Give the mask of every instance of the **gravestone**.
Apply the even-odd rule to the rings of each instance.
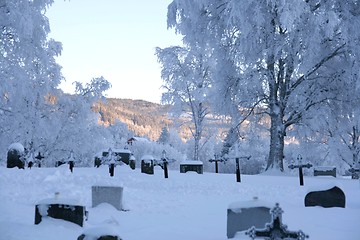
[[[25,150],[22,144],[18,143],[14,143],[9,146],[7,154],[7,168],[12,168],[17,167],[20,169],[24,169],[24,161],[23,159]]]
[[[320,206],[325,208],[336,207],[340,207],[345,208],[345,203],[346,201],[344,192],[339,188],[339,187],[335,186],[331,188],[321,191],[312,191],[308,193],[305,197],[305,207],[316,206]]]
[[[187,160],[180,163],[180,173],[185,173],[189,171],[193,171],[198,173],[199,174],[203,174],[203,163],[200,161],[191,160]]]
[[[100,168],[99,167],[101,166],[101,162],[103,162],[100,160],[102,159],[96,156],[94,162],[94,167]]]
[[[54,198],[55,199],[47,199],[40,202],[35,206],[35,224],[39,224],[43,218],[48,217],[65,220],[66,221],[72,222],[82,227],[84,222],[86,219],[86,210],[85,206],[78,205],[75,200]]]
[[[98,237],[95,238],[91,236],[89,238],[89,235],[84,234],[80,235],[77,239],[78,240],[85,240],[89,239],[96,240],[120,240],[122,239],[118,236],[112,235],[102,235]]]
[[[143,173],[150,174],[150,175],[154,174],[154,162],[155,158],[150,155],[146,155],[141,158],[141,173]]]
[[[257,228],[264,228],[266,223],[270,222],[271,218],[270,212],[271,204],[267,202],[259,200],[256,197],[252,200],[248,201],[236,202],[229,205],[227,212],[227,238],[235,238],[236,232],[243,231],[247,230],[253,226]]]
[[[89,228],[86,228],[83,232],[77,239],[78,240],[121,240],[121,238],[119,235],[117,227],[110,225],[104,225],[103,224]]]
[[[260,238],[270,240],[279,240],[284,239],[289,240],[293,239],[300,240],[304,240],[305,238],[309,238],[309,236],[305,234],[304,233],[304,232],[300,230],[296,232],[297,231],[290,231],[286,228],[288,227],[282,223],[282,216],[283,210],[280,208],[278,203],[277,202],[275,206],[271,211],[271,222],[267,223],[265,228],[261,229],[256,229],[255,225],[249,229],[246,233],[251,239]]]
[[[316,166],[318,167],[314,167],[314,176],[332,176],[336,178],[336,167],[330,166]]]
[[[92,207],[96,207],[98,205],[102,203],[108,203],[120,211],[122,210],[122,202],[123,188],[119,186],[92,186]]]

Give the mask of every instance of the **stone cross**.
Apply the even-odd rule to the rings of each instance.
[[[245,234],[250,236],[249,237],[253,239],[258,238],[262,238],[268,240],[272,240],[285,239],[289,240],[293,239],[300,240],[304,240],[305,238],[309,238],[309,236],[303,233],[301,230],[296,232],[287,230],[287,226],[282,223],[282,216],[283,210],[280,208],[278,203],[276,203],[275,207],[271,210],[272,222],[267,224],[265,228],[266,229],[255,229],[255,227],[250,228]]]
[[[290,169],[298,168],[299,170],[299,174],[300,186],[303,186],[304,184],[303,176],[303,172],[302,168],[308,168],[312,167],[312,164],[308,163],[307,164],[303,164],[301,163],[302,159],[301,155],[299,153],[297,160],[298,160],[298,164],[297,165],[291,164],[288,166]]]

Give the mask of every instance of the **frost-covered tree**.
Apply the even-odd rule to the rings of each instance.
[[[184,36],[183,40],[188,46],[199,45],[200,35],[206,40],[205,45],[214,50],[213,56],[216,60],[214,67],[214,88],[219,94],[217,99],[224,99],[223,95],[232,102],[241,103],[246,108],[250,108],[256,105],[268,115],[270,120],[270,146],[266,169],[273,168],[283,170],[284,144],[286,133],[290,126],[301,122],[310,110],[323,104],[339,95],[342,91],[342,84],[346,79],[349,68],[348,59],[354,56],[351,41],[359,36],[358,31],[354,28],[358,23],[358,4],[354,1],[311,1],[307,0],[289,1],[265,0],[229,1],[205,0],[191,3],[184,0],[175,0],[169,5],[168,18],[168,26],[173,27]],[[348,33],[351,27],[353,36]]]
[[[35,141],[40,138],[41,133],[48,130],[39,130],[45,126],[52,108],[52,104],[49,100],[49,96],[54,96],[58,92],[56,88],[61,80],[60,67],[55,61],[55,57],[60,54],[62,48],[60,43],[46,37],[50,30],[48,20],[45,15],[46,9],[54,2],[50,0],[28,1],[9,1],[5,0],[0,2],[0,77],[1,84],[0,93],[0,112],[1,116],[0,125],[0,134],[2,139],[8,139],[2,142],[2,149],[12,142],[17,141],[22,142],[27,148],[32,147]]]
[[[163,102],[173,105],[173,111],[179,115],[183,113],[188,114],[191,120],[190,130],[194,140],[194,149],[193,158],[198,161],[199,157],[199,153],[201,146],[201,140],[203,136],[204,127],[206,116],[210,113],[207,98],[208,91],[211,84],[211,78],[209,68],[207,54],[199,49],[191,51],[184,47],[170,47],[164,49],[156,48],[156,54],[162,66],[161,76],[164,81],[164,87],[166,90],[162,97]]]
[[[159,137],[157,141],[157,142],[162,143],[164,144],[169,142],[169,139],[170,135],[169,131],[167,127],[163,127]]]

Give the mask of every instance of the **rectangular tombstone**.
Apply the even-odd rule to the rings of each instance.
[[[319,167],[314,167],[314,176],[332,176],[336,178],[336,167],[330,166],[326,167],[328,166],[317,166]]]
[[[84,222],[86,219],[86,210],[85,206],[78,205],[73,203],[65,200],[49,199],[51,200],[44,200],[39,203],[35,206],[35,224],[39,224],[44,217],[51,217],[57,219],[61,219],[67,221],[72,222],[82,227]]]
[[[198,173],[199,174],[203,174],[203,162],[199,161],[189,160],[188,161],[184,161],[180,163],[180,173],[185,173],[189,171],[193,171]]]
[[[119,186],[92,186],[92,207],[96,207],[98,205],[102,203],[106,203],[110,204],[120,211],[122,210],[122,202],[123,188]]]
[[[237,202],[230,204],[227,211],[227,238],[234,238],[237,232],[249,230],[253,226],[256,228],[265,228],[265,225],[271,221],[271,217],[270,210],[271,208],[269,203],[261,201],[256,198],[252,199],[254,200],[249,201]]]

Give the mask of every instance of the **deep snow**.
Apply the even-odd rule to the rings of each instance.
[[[106,230],[118,233],[124,240],[163,239],[181,240],[186,239],[198,240],[227,239],[226,235],[227,207],[237,201],[248,201],[255,197],[274,204],[278,202],[284,211],[283,220],[290,230],[296,231],[301,230],[315,240],[337,240],[341,239],[352,240],[360,240],[360,181],[346,178],[318,177],[305,177],[305,186],[300,187],[298,176],[241,175],[242,183],[237,183],[235,174],[225,174],[205,173],[201,175],[194,173],[181,174],[177,171],[169,171],[169,179],[164,178],[162,169],[156,167],[154,175],[141,174],[139,168],[132,170],[126,165],[116,167],[114,177],[110,177],[106,166],[99,168],[75,168],[72,174],[66,165],[58,168],[8,169],[0,166],[0,240],[54,240],[75,239],[84,232],[97,232]],[[89,217],[83,228],[70,222],[49,218],[44,220],[38,225],[34,225],[35,204],[45,199],[54,197],[54,192],[60,192],[60,198],[76,200],[87,207]],[[337,185],[346,193],[346,208],[304,207],[304,198],[309,189],[321,188],[328,185]],[[109,204],[102,204],[96,207],[91,208],[91,189],[92,185],[120,185],[124,187],[123,204],[126,211],[118,211]],[[240,239],[251,239],[247,236]]]

